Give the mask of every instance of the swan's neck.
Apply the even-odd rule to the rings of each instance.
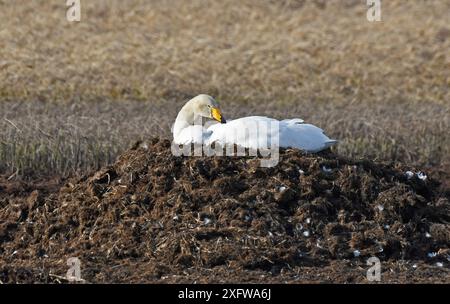
[[[188,107],[184,106],[180,111],[178,114],[174,124],[173,133],[174,138],[176,138],[181,132],[186,127],[194,125],[194,114],[192,110]]]

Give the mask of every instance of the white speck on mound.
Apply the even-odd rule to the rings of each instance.
[[[411,179],[414,175],[415,174],[411,171],[406,171],[405,174],[407,178],[407,179]]]
[[[305,237],[309,237],[310,236],[310,232],[307,230],[303,232],[303,234]]]
[[[425,234],[426,238],[431,238],[431,234],[427,232]]]
[[[353,253],[354,257],[359,257],[361,253],[360,252],[359,250],[354,250]]]
[[[306,173],[304,171],[300,169],[299,171],[300,175],[304,175]]]
[[[279,188],[280,193],[281,192],[282,192],[286,190],[286,187],[282,186]]]
[[[306,221],[307,224],[310,224],[311,223],[311,219],[309,218],[307,218]]]
[[[437,253],[435,252],[430,252],[426,255],[430,258],[433,258],[437,256]]]
[[[416,269],[417,268],[417,264],[414,264],[413,263],[412,268]]]
[[[206,217],[204,219],[204,225],[207,225],[211,223],[212,221],[212,220]]]
[[[418,172],[417,175],[417,177],[423,181],[425,181],[427,179],[427,175],[422,172]]]
[[[322,166],[322,171],[326,173],[331,173],[332,171],[332,169],[325,166]]]
[[[381,205],[377,205],[377,207],[379,211],[383,211],[384,209],[385,208]]]
[[[442,262],[438,262],[437,261],[436,266],[441,267],[443,267],[443,263]]]

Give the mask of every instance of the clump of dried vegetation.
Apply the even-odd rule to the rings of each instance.
[[[441,194],[433,177],[426,177],[411,166],[396,166],[368,160],[354,160],[339,156],[329,151],[307,155],[295,149],[281,149],[278,167],[262,168],[259,159],[252,157],[224,157],[216,156],[200,158],[174,156],[171,150],[171,141],[156,139],[135,146],[121,155],[116,162],[90,175],[72,179],[58,190],[51,192],[37,184],[29,188],[38,190],[26,193],[22,186],[25,182],[0,183],[11,196],[5,201],[0,190],[0,283],[66,282],[61,275],[67,272],[67,258],[77,257],[82,261],[81,278],[90,283],[146,283],[289,282],[293,283],[330,282],[340,283],[367,282],[366,268],[367,258],[376,257],[382,261],[382,283],[449,283],[450,277],[447,263],[450,258],[450,200]],[[407,171],[417,172],[408,176]]]
[[[65,1],[47,1],[26,1],[2,3],[0,42],[0,172],[30,176],[38,174],[69,174],[109,163],[135,140],[152,136],[170,136],[170,126],[180,106],[190,97],[200,93],[208,93],[218,97],[228,118],[254,114],[281,117],[301,117],[324,128],[330,136],[340,139],[338,153],[350,156],[362,156],[428,166],[445,166],[450,163],[450,105],[450,31],[447,14],[450,4],[445,1],[383,1],[382,22],[372,23],[366,20],[366,6],[364,1],[261,1],[247,0],[211,1],[115,0],[82,2],[82,21],[70,24],[65,18]]]

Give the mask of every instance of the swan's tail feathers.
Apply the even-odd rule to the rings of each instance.
[[[326,148],[328,148],[338,143],[338,140],[330,140],[326,142],[325,143]]]

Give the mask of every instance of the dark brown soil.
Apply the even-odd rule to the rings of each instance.
[[[328,152],[317,155],[308,155],[296,150],[281,151],[279,164],[273,168],[260,168],[258,159],[249,157],[176,157],[172,155],[169,141],[156,139],[146,145],[137,145],[119,158],[116,163],[93,174],[68,182],[57,192],[54,187],[20,186],[14,193],[10,181],[0,180],[0,281],[5,282],[64,282],[68,257],[78,257],[81,261],[82,277],[87,282],[339,282],[366,282],[367,259],[376,255],[382,262],[382,282],[450,282],[450,206],[448,194],[431,175],[423,180],[415,175],[409,179],[405,173],[409,170],[417,174],[418,169],[398,165],[378,163],[367,160],[350,160]]]

